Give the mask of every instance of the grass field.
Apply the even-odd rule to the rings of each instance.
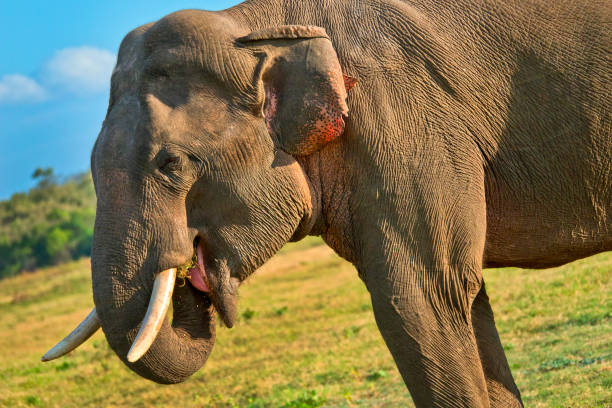
[[[0,407],[272,407],[302,408],[317,407],[389,407],[412,406],[410,398],[376,328],[367,293],[353,267],[336,256],[318,240],[309,239],[285,248],[250,279],[241,289],[239,321],[233,329],[219,328],[217,341],[206,367],[185,383],[172,386],[160,386],[140,378],[123,366],[109,348],[101,332],[76,351],[58,361],[42,364],[39,357],[84,317],[92,306],[88,259],[18,277],[0,281]],[[537,271],[498,269],[485,271],[485,278],[500,332],[514,374],[527,407],[612,407],[612,253],[605,253],[558,268]]]

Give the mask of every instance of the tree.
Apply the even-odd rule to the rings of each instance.
[[[13,275],[39,267],[58,263],[90,254],[93,237],[93,224],[95,217],[95,194],[90,174],[85,173],[60,181],[54,174],[51,168],[43,169],[39,168],[33,174],[33,178],[39,180],[38,184],[27,193],[16,193],[8,200],[0,202],[0,278]]]
[[[43,169],[39,167],[35,169],[31,177],[35,180],[39,180],[37,184],[37,188],[42,189],[50,187],[55,185],[57,181],[54,173],[53,168],[49,167]]]

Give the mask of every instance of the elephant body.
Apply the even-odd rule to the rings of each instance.
[[[560,4],[486,1],[338,2],[313,5],[307,2],[262,5],[248,2],[229,10],[229,15],[254,29],[283,24],[304,24],[324,27],[332,40],[344,73],[358,80],[358,86],[348,93],[350,117],[341,146],[329,146],[316,157],[298,158],[304,164],[326,163],[323,186],[340,184],[338,201],[349,207],[344,212],[353,216],[326,239],[344,256],[356,261],[355,249],[341,243],[354,234],[355,225],[371,217],[369,206],[382,216],[381,205],[396,213],[414,212],[414,184],[425,184],[420,169],[433,179],[443,178],[447,190],[452,189],[450,182],[460,184],[450,195],[474,194],[467,200],[481,203],[485,208],[467,210],[487,216],[477,222],[486,228],[483,266],[550,267],[611,249],[611,133],[610,116],[611,81],[610,54],[611,33],[605,22],[612,16],[612,8],[608,2]],[[332,178],[341,173],[344,179],[336,184]],[[369,216],[354,214],[362,206]],[[380,202],[381,196],[394,199],[388,203]],[[336,203],[331,196],[324,202]]]
[[[482,277],[482,267],[512,266],[544,268],[612,249],[612,127],[611,110],[612,68],[610,58],[612,8],[609,1],[574,2],[473,0],[449,1],[348,0],[311,1],[251,0],[221,12],[182,11],[131,32],[122,43],[112,82],[109,110],[91,159],[98,200],[92,264],[94,298],[103,329],[113,349],[135,371],[158,382],[179,382],[204,363],[215,336],[212,303],[228,326],[232,325],[237,285],[289,240],[319,234],[337,253],[354,263],[371,296],[376,322],[418,407],[522,406],[498,336]],[[204,248],[210,293],[203,294],[189,285],[175,292],[174,330],[166,323],[149,352],[135,364],[124,359],[144,312],[156,272],[182,264],[192,256],[194,243]]]

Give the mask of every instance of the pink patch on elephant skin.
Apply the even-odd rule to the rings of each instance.
[[[327,143],[332,141],[338,137],[343,132],[344,126],[344,121],[340,112],[340,110],[331,108],[326,105],[322,105],[319,118],[314,123],[308,124],[311,126],[309,134],[309,139],[313,139],[313,141],[323,141]]]
[[[272,118],[276,115],[278,108],[278,101],[279,97],[276,90],[272,87],[264,85],[265,93],[266,97],[264,105],[264,114],[266,121],[266,125],[269,133],[273,135],[273,131],[271,128]]]
[[[342,88],[346,86],[346,79],[350,78],[336,72],[330,71],[328,74],[328,82],[329,90],[322,95],[317,95],[317,99],[315,103],[319,109],[319,114],[313,122],[308,124],[309,128],[308,139],[312,140],[312,144],[318,144],[327,143],[332,141],[342,134],[344,127],[344,123],[343,116],[348,113],[345,100],[346,96],[346,91]],[[340,77],[344,78],[341,83],[336,79]]]
[[[344,118],[348,115],[348,108],[346,102],[347,89],[353,88],[357,81],[353,78],[344,75],[338,70],[329,70],[324,77],[316,79],[316,87],[304,90],[303,97],[301,104],[295,107],[295,111],[290,113],[283,110],[283,96],[280,90],[270,83],[264,83],[265,96],[264,113],[268,132],[278,138],[283,138],[279,142],[286,148],[289,153],[299,155],[308,155],[320,149],[326,144],[334,140],[342,134],[345,124]],[[297,127],[291,134],[276,134],[280,131],[287,132],[287,128],[282,125],[282,120],[298,120],[302,123],[296,123]],[[285,92],[299,92],[303,89],[295,89],[291,85],[282,87]],[[290,114],[288,118],[278,116]]]
[[[347,92],[353,88],[357,83],[357,79],[343,74],[343,77],[345,88]]]

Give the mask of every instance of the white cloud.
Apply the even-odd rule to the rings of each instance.
[[[47,99],[51,93],[60,93],[65,90],[79,94],[87,94],[100,92],[108,90],[111,74],[115,64],[116,56],[108,51],[89,46],[65,48],[55,52],[51,58],[43,65],[38,76],[39,81],[20,74],[11,74],[0,77],[0,103],[36,103]]]
[[[66,48],[55,52],[51,59],[43,66],[42,75],[43,80],[50,85],[68,89],[70,91],[78,93],[85,93],[105,91],[109,88],[110,77],[116,60],[116,56],[108,51],[89,46]]]
[[[0,79],[0,103],[11,103],[34,102],[38,102],[47,98],[47,92],[34,80],[26,76],[18,74],[12,74],[8,75],[3,75]]]

